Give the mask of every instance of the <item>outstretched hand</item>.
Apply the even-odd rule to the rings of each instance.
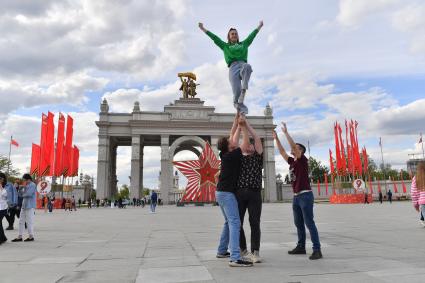
[[[282,122],[281,124],[282,124],[281,128],[282,132],[286,134],[287,132],[288,134],[286,123]]]
[[[275,130],[272,131],[272,135],[274,139],[274,140],[278,140],[278,136]]]
[[[238,120],[238,124],[241,126],[245,126],[246,124],[246,119],[244,115],[240,115]]]
[[[263,21],[262,19],[259,23],[258,28],[259,31],[263,26]]]
[[[206,30],[204,27],[203,23],[199,22],[201,23],[198,23],[199,28],[203,31],[205,32]]]

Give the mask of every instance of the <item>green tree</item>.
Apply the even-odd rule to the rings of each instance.
[[[119,190],[119,191],[116,195],[116,199],[120,198],[124,199],[128,199],[130,194],[130,192],[128,186],[129,185],[123,184]]]
[[[324,180],[324,176],[325,174],[327,175],[330,173],[329,172],[328,168],[319,161],[312,157],[310,157],[309,160],[309,172],[310,176],[313,180],[313,182],[317,182],[319,179],[323,184]]]
[[[20,173],[18,169],[14,168],[12,162],[6,157],[2,155],[0,155],[0,171],[6,173],[7,173],[8,167],[9,165],[9,176],[14,177],[20,177]]]

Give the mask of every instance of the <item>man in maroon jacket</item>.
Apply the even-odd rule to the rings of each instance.
[[[286,137],[291,148],[291,156],[288,155],[275,132],[273,134],[280,153],[290,166],[289,169],[289,173],[294,195],[293,200],[293,206],[294,222],[297,229],[298,239],[297,246],[292,250],[287,252],[290,254],[306,254],[305,244],[306,240],[306,236],[305,225],[309,230],[313,246],[313,253],[309,258],[313,260],[322,258],[321,248],[317,228],[314,221],[313,210],[314,200],[314,196],[311,189],[309,177],[308,160],[305,156],[306,149],[304,145],[295,142],[289,134],[285,123],[282,123],[282,131]]]

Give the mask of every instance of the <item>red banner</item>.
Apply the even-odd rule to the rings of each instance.
[[[48,124],[48,116],[43,113],[42,116],[41,134],[40,139],[40,162],[38,168],[38,172],[37,172],[39,176],[43,176],[49,171],[50,155],[48,154],[48,150],[46,144],[47,140]]]
[[[36,144],[33,143],[32,146],[31,162],[30,173],[31,175],[36,174],[38,174],[38,170],[40,162],[40,146]]]
[[[63,173],[63,161],[64,141],[64,140],[65,118],[63,114],[59,113],[58,127],[57,140],[56,148],[55,167],[55,176],[60,177]]]
[[[73,137],[73,118],[69,115],[67,116],[66,135],[66,140],[63,155],[63,175],[66,176],[70,176],[71,172],[68,172],[70,169],[72,162],[72,155],[73,151],[72,147]]]
[[[332,195],[329,200],[331,204],[345,204],[360,203],[364,203],[365,197],[365,195],[363,194],[342,194],[338,195]],[[368,202],[372,204],[373,200],[372,194],[368,194]]]

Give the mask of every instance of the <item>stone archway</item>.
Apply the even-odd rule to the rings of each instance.
[[[193,152],[194,146],[199,146],[203,149],[205,146],[206,141],[201,138],[198,136],[182,136],[175,140],[170,147],[169,152],[169,160],[173,160],[174,157],[177,152],[184,150],[189,150]],[[193,153],[197,154],[198,156],[200,155],[195,152]]]

